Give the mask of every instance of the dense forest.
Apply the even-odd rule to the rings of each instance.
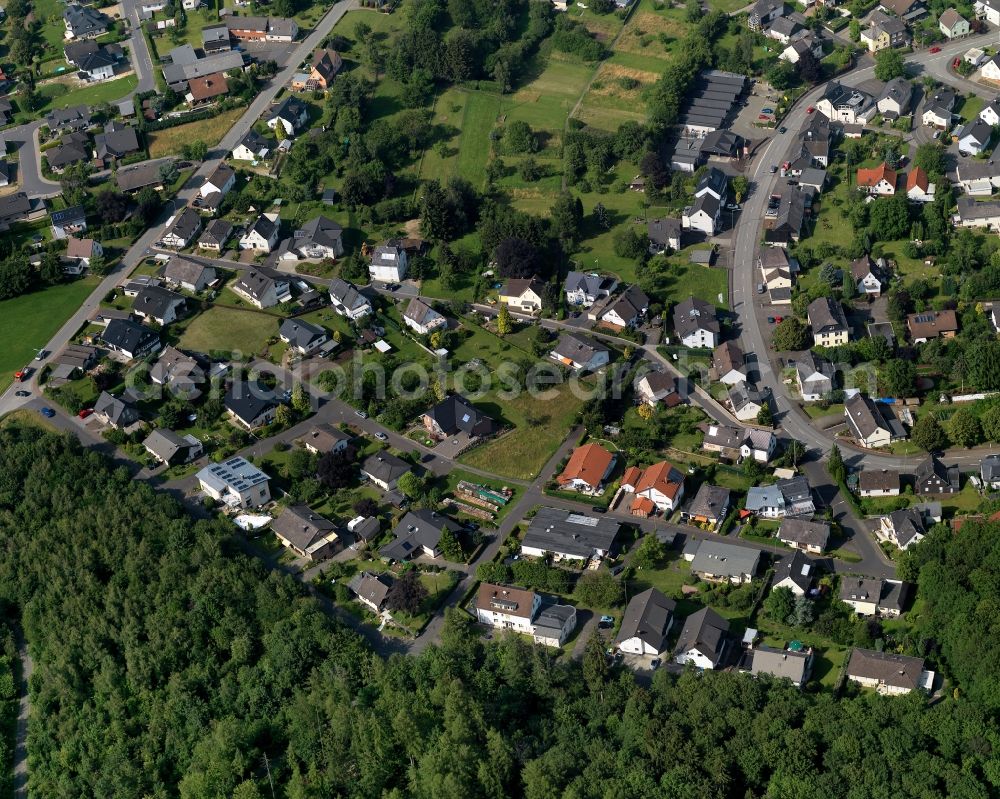
[[[637,686],[629,672],[609,668],[600,649],[591,648],[580,665],[514,639],[485,642],[459,613],[449,617],[441,642],[418,657],[379,659],[353,634],[338,627],[293,579],[276,575],[242,553],[222,522],[192,521],[180,505],[71,439],[10,426],[0,432],[0,599],[18,609],[35,663],[29,743],[31,794],[46,797],[183,797],[213,799],[276,797],[578,798],[725,797],[892,799],[907,797],[986,798],[1000,790],[997,598],[1000,581],[1000,537],[996,525],[966,524],[958,535],[938,533],[918,548],[905,567],[934,587],[919,598],[928,647],[947,674],[949,687],[941,699],[799,692],[789,685],[724,673],[674,677],[660,670],[649,688]]]

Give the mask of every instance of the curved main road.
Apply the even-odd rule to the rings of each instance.
[[[735,236],[732,290],[732,306],[744,351],[757,354],[758,382],[771,389],[781,427],[786,436],[826,455],[836,440],[832,434],[816,427],[787,393],[772,359],[773,351],[762,329],[760,315],[755,312],[756,256],[762,235],[764,214],[768,200],[780,176],[770,174],[770,167],[791,159],[800,143],[797,136],[807,118],[806,109],[820,98],[825,85],[808,92],[784,120],[789,133],[776,135],[756,157],[756,164],[748,176],[753,187],[752,195],[745,201]],[[953,75],[948,68],[953,59],[971,47],[993,41],[996,33],[991,33],[947,45],[937,55],[923,50],[910,55],[906,63],[916,65],[941,82],[991,98],[995,91]],[[876,469],[912,470],[922,458],[860,452],[844,448],[844,458],[854,464],[864,463],[866,467]],[[840,79],[847,85],[856,86],[874,77],[874,67],[868,66],[854,70]],[[962,450],[948,453],[947,460],[967,467],[978,466],[981,455]]]

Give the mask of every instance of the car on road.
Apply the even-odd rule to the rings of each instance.
[[[733,211],[737,211],[741,210],[741,205],[737,203],[727,203],[725,207],[727,211],[728,210]]]
[[[764,107],[766,108],[762,108],[762,113],[765,114],[772,114],[774,113],[774,109],[769,107]]]
[[[934,54],[941,52],[941,47],[936,45],[929,48],[929,53]]]
[[[651,661],[650,666],[650,670],[654,670],[658,669],[662,662],[660,658],[656,658]]]
[[[360,410],[356,410],[355,415],[363,419],[367,419],[368,414],[364,412]]]
[[[26,390],[15,390],[15,396],[20,397],[26,397],[31,396],[31,392]]]
[[[377,432],[374,434],[377,439],[381,441],[387,441],[388,439],[387,435],[381,432]]]
[[[809,106],[806,110],[806,114],[811,114],[815,111],[815,107],[813,106]]]
[[[757,288],[757,293],[760,294],[764,294],[766,290],[766,287],[764,283],[758,283]]]
[[[50,407],[46,406],[40,409],[40,413],[47,418],[52,418],[56,415],[54,410]]]
[[[782,125],[779,129],[779,133],[781,134],[785,134],[787,131],[787,127],[783,126]]]
[[[767,319],[768,323],[773,324],[775,323],[775,317],[772,316],[768,316]]]
[[[776,316],[774,319],[775,323],[779,323],[779,324],[783,321],[783,317],[781,316]]]
[[[14,378],[19,382],[25,382],[30,376],[32,372],[31,367],[26,367],[14,373]]]
[[[614,621],[614,617],[607,615],[602,615],[599,620],[598,625],[599,629],[608,629],[613,627]]]
[[[94,410],[93,408],[84,408],[79,411],[77,415],[81,419],[85,419],[89,417],[89,416],[93,414]]]
[[[775,174],[778,170],[778,166],[776,165],[771,165],[770,170],[770,174]]]
[[[957,69],[961,62],[961,58],[960,57],[956,57],[953,61],[951,65],[953,69]]]
[[[759,114],[758,116],[758,120],[768,121],[770,118],[768,115],[764,114]]]
[[[427,463],[435,459],[434,453],[426,453],[421,459],[421,463]]]
[[[603,505],[595,505],[590,509],[596,513],[607,513],[607,507]]]

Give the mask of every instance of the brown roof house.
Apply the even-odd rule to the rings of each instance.
[[[507,629],[527,634],[533,634],[532,621],[541,604],[541,597],[533,591],[511,586],[493,584],[484,582],[480,586],[475,603],[477,620],[482,624],[501,629]]]
[[[389,574],[376,574],[366,571],[355,575],[348,584],[348,588],[357,596],[359,602],[367,606],[377,614],[382,612],[385,606],[388,594],[394,582]]]
[[[826,549],[830,534],[830,525],[825,522],[814,521],[798,518],[784,518],[778,532],[777,537],[781,542],[796,549],[813,554],[820,554]]]
[[[338,535],[336,525],[313,511],[307,505],[293,505],[285,508],[282,512],[271,524],[272,529],[284,546],[309,561],[319,561],[330,557],[343,548],[343,542]]]
[[[916,344],[923,343],[933,338],[941,337],[946,339],[955,338],[959,328],[957,317],[954,310],[947,310],[943,311],[930,311],[907,315],[907,327],[912,343]]]
[[[917,689],[929,690],[933,687],[934,672],[925,670],[925,663],[924,659],[858,648],[854,648],[847,665],[846,674],[848,679],[865,687],[874,688],[879,694],[896,695],[906,694]]]
[[[615,464],[616,457],[596,443],[589,443],[575,449],[568,461],[564,471],[555,479],[560,488],[594,494],[600,493]]]

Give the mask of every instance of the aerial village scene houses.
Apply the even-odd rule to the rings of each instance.
[[[131,482],[174,498],[180,515],[212,520],[230,548],[378,652],[428,658],[463,636],[502,658],[524,650],[605,681],[627,672],[654,692],[686,683],[685,672],[791,694],[796,701],[845,703],[875,694],[949,709],[962,701],[974,670],[956,642],[990,638],[951,620],[960,581],[980,612],[995,569],[992,531],[1000,520],[1000,76],[1000,0],[949,7],[911,0],[856,4],[762,0],[737,8],[628,1],[448,5],[429,25],[419,2],[180,5],[128,1],[101,9],[68,1],[54,14],[0,13],[0,330],[5,334],[0,425],[78,438],[82,448],[110,456]],[[982,582],[951,572],[972,551]],[[378,699],[358,682],[357,713]],[[739,795],[772,795],[747,781]]]

